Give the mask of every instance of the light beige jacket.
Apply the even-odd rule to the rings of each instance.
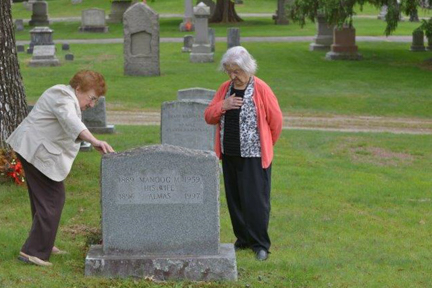
[[[29,114],[9,137],[6,142],[28,162],[32,164],[40,171],[49,178],[55,181],[63,181],[69,173],[74,160],[79,152],[80,144],[78,137],[81,132],[87,128],[81,120],[81,112],[78,100],[72,87],[64,85],[57,85],[46,90],[38,100]]]

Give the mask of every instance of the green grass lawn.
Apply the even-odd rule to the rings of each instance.
[[[53,287],[269,287],[430,287],[432,283],[430,275],[432,251],[432,213],[430,208],[432,199],[432,152],[430,148],[432,136],[353,133],[337,133],[310,131],[284,131],[280,140],[276,146],[273,167],[272,206],[270,228],[272,244],[270,260],[262,263],[255,261],[252,253],[245,250],[236,254],[240,280],[236,283],[174,283],[156,284],[143,280],[112,280],[93,278],[84,278],[84,260],[89,243],[96,243],[100,238],[99,166],[100,158],[97,152],[80,153],[66,182],[67,198],[57,241],[58,246],[69,251],[69,255],[52,257],[53,267],[47,269],[24,264],[15,260],[28,232],[30,221],[30,209],[26,188],[7,185],[0,186],[0,224],[0,286],[6,288]],[[159,142],[159,127],[119,126],[117,135],[99,135],[111,143],[117,151]],[[221,187],[221,243],[230,243],[234,241],[223,191]]]
[[[293,23],[287,26],[279,25],[275,25],[271,19],[261,18],[245,18],[244,22],[232,24],[210,24],[210,27],[214,28],[217,37],[227,37],[227,28],[238,27],[241,29],[241,37],[283,36],[313,36],[317,33],[315,23],[308,22],[304,27],[300,27],[297,23]],[[83,33],[78,31],[81,24],[80,22],[54,22],[49,27],[54,30],[53,39],[93,39],[116,38],[123,38],[123,28],[122,24],[108,24],[109,28],[109,33]],[[359,18],[354,19],[354,25],[356,29],[356,35],[361,36],[384,36],[385,26],[385,22],[377,19]],[[160,18],[160,37],[177,37],[182,38],[185,34],[190,34],[194,35],[194,32],[187,33],[179,31],[179,25],[183,20],[180,18]],[[396,36],[407,35],[411,35],[416,28],[420,26],[420,23],[406,22],[399,22],[398,29],[391,34]],[[30,40],[30,30],[34,28],[25,24],[25,30],[16,32],[16,40]]]
[[[409,52],[409,44],[393,43],[371,43],[359,42],[359,48],[364,57],[363,61],[325,61],[325,52],[308,52],[308,43],[244,43],[245,47],[256,57],[259,67],[257,75],[268,83],[278,97],[282,110],[288,113],[321,114],[365,115],[432,118],[432,102],[431,63],[424,60],[432,58],[432,52],[418,53]],[[67,82],[78,69],[94,69],[105,74],[108,86],[107,101],[108,109],[127,110],[148,110],[159,111],[162,102],[176,100],[177,90],[192,87],[202,87],[216,90],[228,77],[216,69],[226,47],[224,43],[218,43],[216,48],[215,63],[198,64],[189,62],[189,54],[181,53],[181,43],[161,43],[161,77],[135,77],[123,75],[123,48],[121,44],[101,45],[91,45],[81,44],[71,45],[71,50],[75,56],[75,62],[64,62],[64,54],[59,45],[57,55],[62,61],[62,67],[33,68],[26,66],[31,57],[26,54],[20,54],[21,71],[23,76],[28,103],[34,103],[44,90],[53,85]]]
[[[48,4],[48,9],[50,17],[74,17],[81,16],[81,11],[87,9],[96,7],[97,8],[104,9],[107,16],[111,9],[111,2],[107,0],[86,0],[79,4],[72,4],[70,0],[47,0]],[[277,0],[245,0],[243,4],[235,6],[238,13],[274,13],[277,8]],[[149,0],[147,2],[157,13],[167,13],[180,14],[184,12],[184,0],[157,0],[153,1]],[[22,18],[29,19],[31,16],[31,12],[25,9],[22,3],[14,3],[12,7],[13,18]],[[380,9],[368,4],[362,7],[356,6],[354,10],[357,15],[378,15],[380,10]],[[430,10],[419,9],[419,17],[429,17],[432,15]],[[197,0],[192,2],[196,4]]]

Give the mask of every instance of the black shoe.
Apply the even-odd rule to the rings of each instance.
[[[264,261],[268,259],[268,252],[266,250],[262,249],[261,249],[256,252],[256,259],[259,261]]]

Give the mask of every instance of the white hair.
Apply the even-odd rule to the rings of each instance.
[[[256,61],[248,51],[244,47],[240,46],[236,46],[227,50],[225,54],[224,54],[220,63],[220,70],[227,73],[226,66],[235,65],[239,66],[243,71],[250,75],[254,75],[257,69],[257,65]]]

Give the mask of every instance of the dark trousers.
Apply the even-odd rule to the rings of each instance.
[[[18,155],[24,169],[27,183],[31,207],[32,225],[29,235],[21,250],[24,253],[31,256],[35,256],[45,261],[49,260],[56,236],[65,200],[65,191],[63,182],[57,182],[52,180],[43,174],[34,166]]]
[[[227,202],[233,228],[237,240],[235,244],[237,247],[250,248],[256,252],[261,249],[269,250],[271,244],[268,232],[269,217],[270,213],[271,166],[266,169],[262,169],[261,158],[244,158],[237,156],[231,156],[223,155],[222,160],[223,172]]]

